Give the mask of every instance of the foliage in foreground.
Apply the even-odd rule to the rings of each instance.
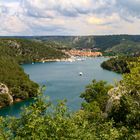
[[[21,118],[8,117],[4,118],[0,117],[0,139],[9,140],[20,140],[24,139],[29,140],[61,140],[65,139],[88,140],[139,140],[140,138],[140,85],[140,64],[139,60],[130,64],[130,73],[124,75],[122,80],[116,85],[115,89],[120,89],[114,91],[118,94],[123,93],[120,98],[112,102],[112,107],[110,111],[106,113],[106,106],[109,100],[108,92],[113,87],[105,82],[101,81],[98,82],[95,80],[87,87],[84,93],[80,96],[86,100],[82,105],[82,109],[74,113],[70,113],[65,105],[65,102],[61,102],[54,108],[50,102],[46,102],[45,98],[40,96],[37,98],[35,103],[24,109],[20,117]]]
[[[59,103],[57,107],[51,112],[45,110],[51,105],[47,103],[46,103],[41,99],[37,99],[36,103],[25,109],[20,118],[0,118],[0,139],[5,139],[5,140],[9,139],[22,140],[20,139],[33,140],[41,140],[52,139],[56,140],[65,139],[88,139],[93,140],[93,139],[97,140],[101,139],[108,140],[112,140],[120,138],[121,139],[125,138],[125,135],[129,135],[129,129],[126,127],[117,128],[113,126],[115,124],[113,120],[108,121],[104,119],[100,115],[95,118],[94,116],[94,112],[93,112],[86,110],[81,110],[75,113],[76,114],[71,114],[67,111],[66,107],[63,102]]]

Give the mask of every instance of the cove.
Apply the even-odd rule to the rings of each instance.
[[[44,63],[26,64],[22,65],[22,66],[27,74],[29,74],[31,80],[32,80],[36,82],[41,86],[45,84],[47,88],[44,93],[45,95],[50,97],[50,101],[52,101],[55,105],[58,100],[62,100],[66,99],[68,108],[72,111],[76,111],[76,110],[80,109],[80,107],[82,100],[79,96],[85,90],[85,86],[89,84],[93,79],[100,80],[104,80],[112,84],[113,84],[115,80],[121,80],[122,76],[119,74],[109,71],[105,70],[100,67],[100,64],[104,61],[108,59],[108,58],[101,57],[97,57],[95,58],[88,58],[87,57],[85,61],[63,62],[48,62]],[[10,116],[19,116],[22,107],[27,106],[32,102],[33,102],[33,99],[29,99],[22,102],[16,103],[10,106],[0,109],[0,115],[3,116],[9,115]],[[79,76],[79,72],[81,72],[84,74],[81,76]]]

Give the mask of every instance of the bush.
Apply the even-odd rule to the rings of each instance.
[[[7,94],[0,94],[0,105],[1,107],[5,106],[10,105],[10,100],[11,102],[9,95]]]

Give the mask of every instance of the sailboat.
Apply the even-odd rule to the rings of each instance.
[[[79,72],[79,76],[82,76],[84,74],[81,72]]]

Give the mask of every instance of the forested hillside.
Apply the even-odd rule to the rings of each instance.
[[[130,71],[129,63],[131,63],[139,60],[138,59],[137,57],[133,57],[127,56],[128,57],[124,56],[122,56],[118,57],[112,58],[108,60],[103,62],[101,65],[102,68],[108,70],[113,71],[119,73],[129,73]]]
[[[135,42],[139,42],[140,44],[140,35],[109,35],[105,36],[96,36],[95,39],[96,44],[95,47],[100,48],[103,50],[106,50],[113,47],[113,46],[117,45],[126,40],[127,42],[127,40]]]
[[[140,35],[108,35],[100,36],[92,35],[94,36],[90,35],[92,36],[49,36],[33,37],[29,37],[32,38],[44,41],[55,41],[61,43],[62,43],[69,46],[69,47],[76,48],[98,48],[102,50],[103,51],[107,50],[108,49],[113,47],[114,46],[119,44],[123,41],[127,40],[135,42],[139,42],[140,44]]]
[[[139,55],[140,49],[140,35],[110,35],[98,36],[94,35],[92,36],[33,36],[27,37],[29,36],[20,37],[21,38],[22,38],[22,43],[24,42],[24,46],[25,44],[28,45],[23,41],[25,40],[23,39],[34,40],[44,42],[44,44],[48,44],[46,45],[55,48],[62,50],[60,49],[70,49],[74,48],[79,49],[84,49],[89,48],[94,50],[95,51],[97,50],[103,52],[104,55],[126,55]],[[15,38],[19,38],[19,37],[15,37]],[[55,46],[54,44],[55,42]]]
[[[19,100],[23,100],[28,98],[37,96],[39,86],[35,83],[30,80],[28,75],[24,73],[24,71],[19,65],[19,63],[29,63],[39,61],[42,59],[46,59],[63,58],[67,57],[64,53],[58,50],[53,46],[57,45],[53,42],[45,44],[41,42],[25,39],[0,39],[0,85],[4,84],[4,87],[1,86],[0,89],[0,107],[2,107],[10,104],[15,101]],[[3,88],[7,86],[8,87],[7,91]],[[12,98],[11,100],[9,99]]]
[[[122,41],[121,43],[117,45],[112,47],[112,48],[107,49],[107,51],[115,53],[116,55],[120,55],[135,56],[139,56],[140,54],[140,43],[131,41]]]
[[[2,83],[6,85],[9,89],[9,93],[12,97],[14,102],[15,101],[18,99],[22,100],[26,99],[30,97],[34,97],[37,96],[38,92],[38,90],[39,86],[35,83],[30,80],[27,74],[25,74],[23,70],[18,64],[15,59],[9,56],[0,56],[0,83]],[[7,99],[7,95],[3,96],[3,94],[0,94],[0,105],[1,107],[7,105],[11,104],[10,103]]]
[[[2,54],[6,54],[12,57],[14,57],[17,61],[22,62],[31,62],[40,61],[42,58],[47,59],[63,58],[68,57],[65,54],[58,50],[57,49],[59,44],[53,43],[55,42],[50,42],[44,43],[39,41],[26,39],[15,39],[11,38],[13,39],[0,39],[0,46],[2,51],[0,53]]]

